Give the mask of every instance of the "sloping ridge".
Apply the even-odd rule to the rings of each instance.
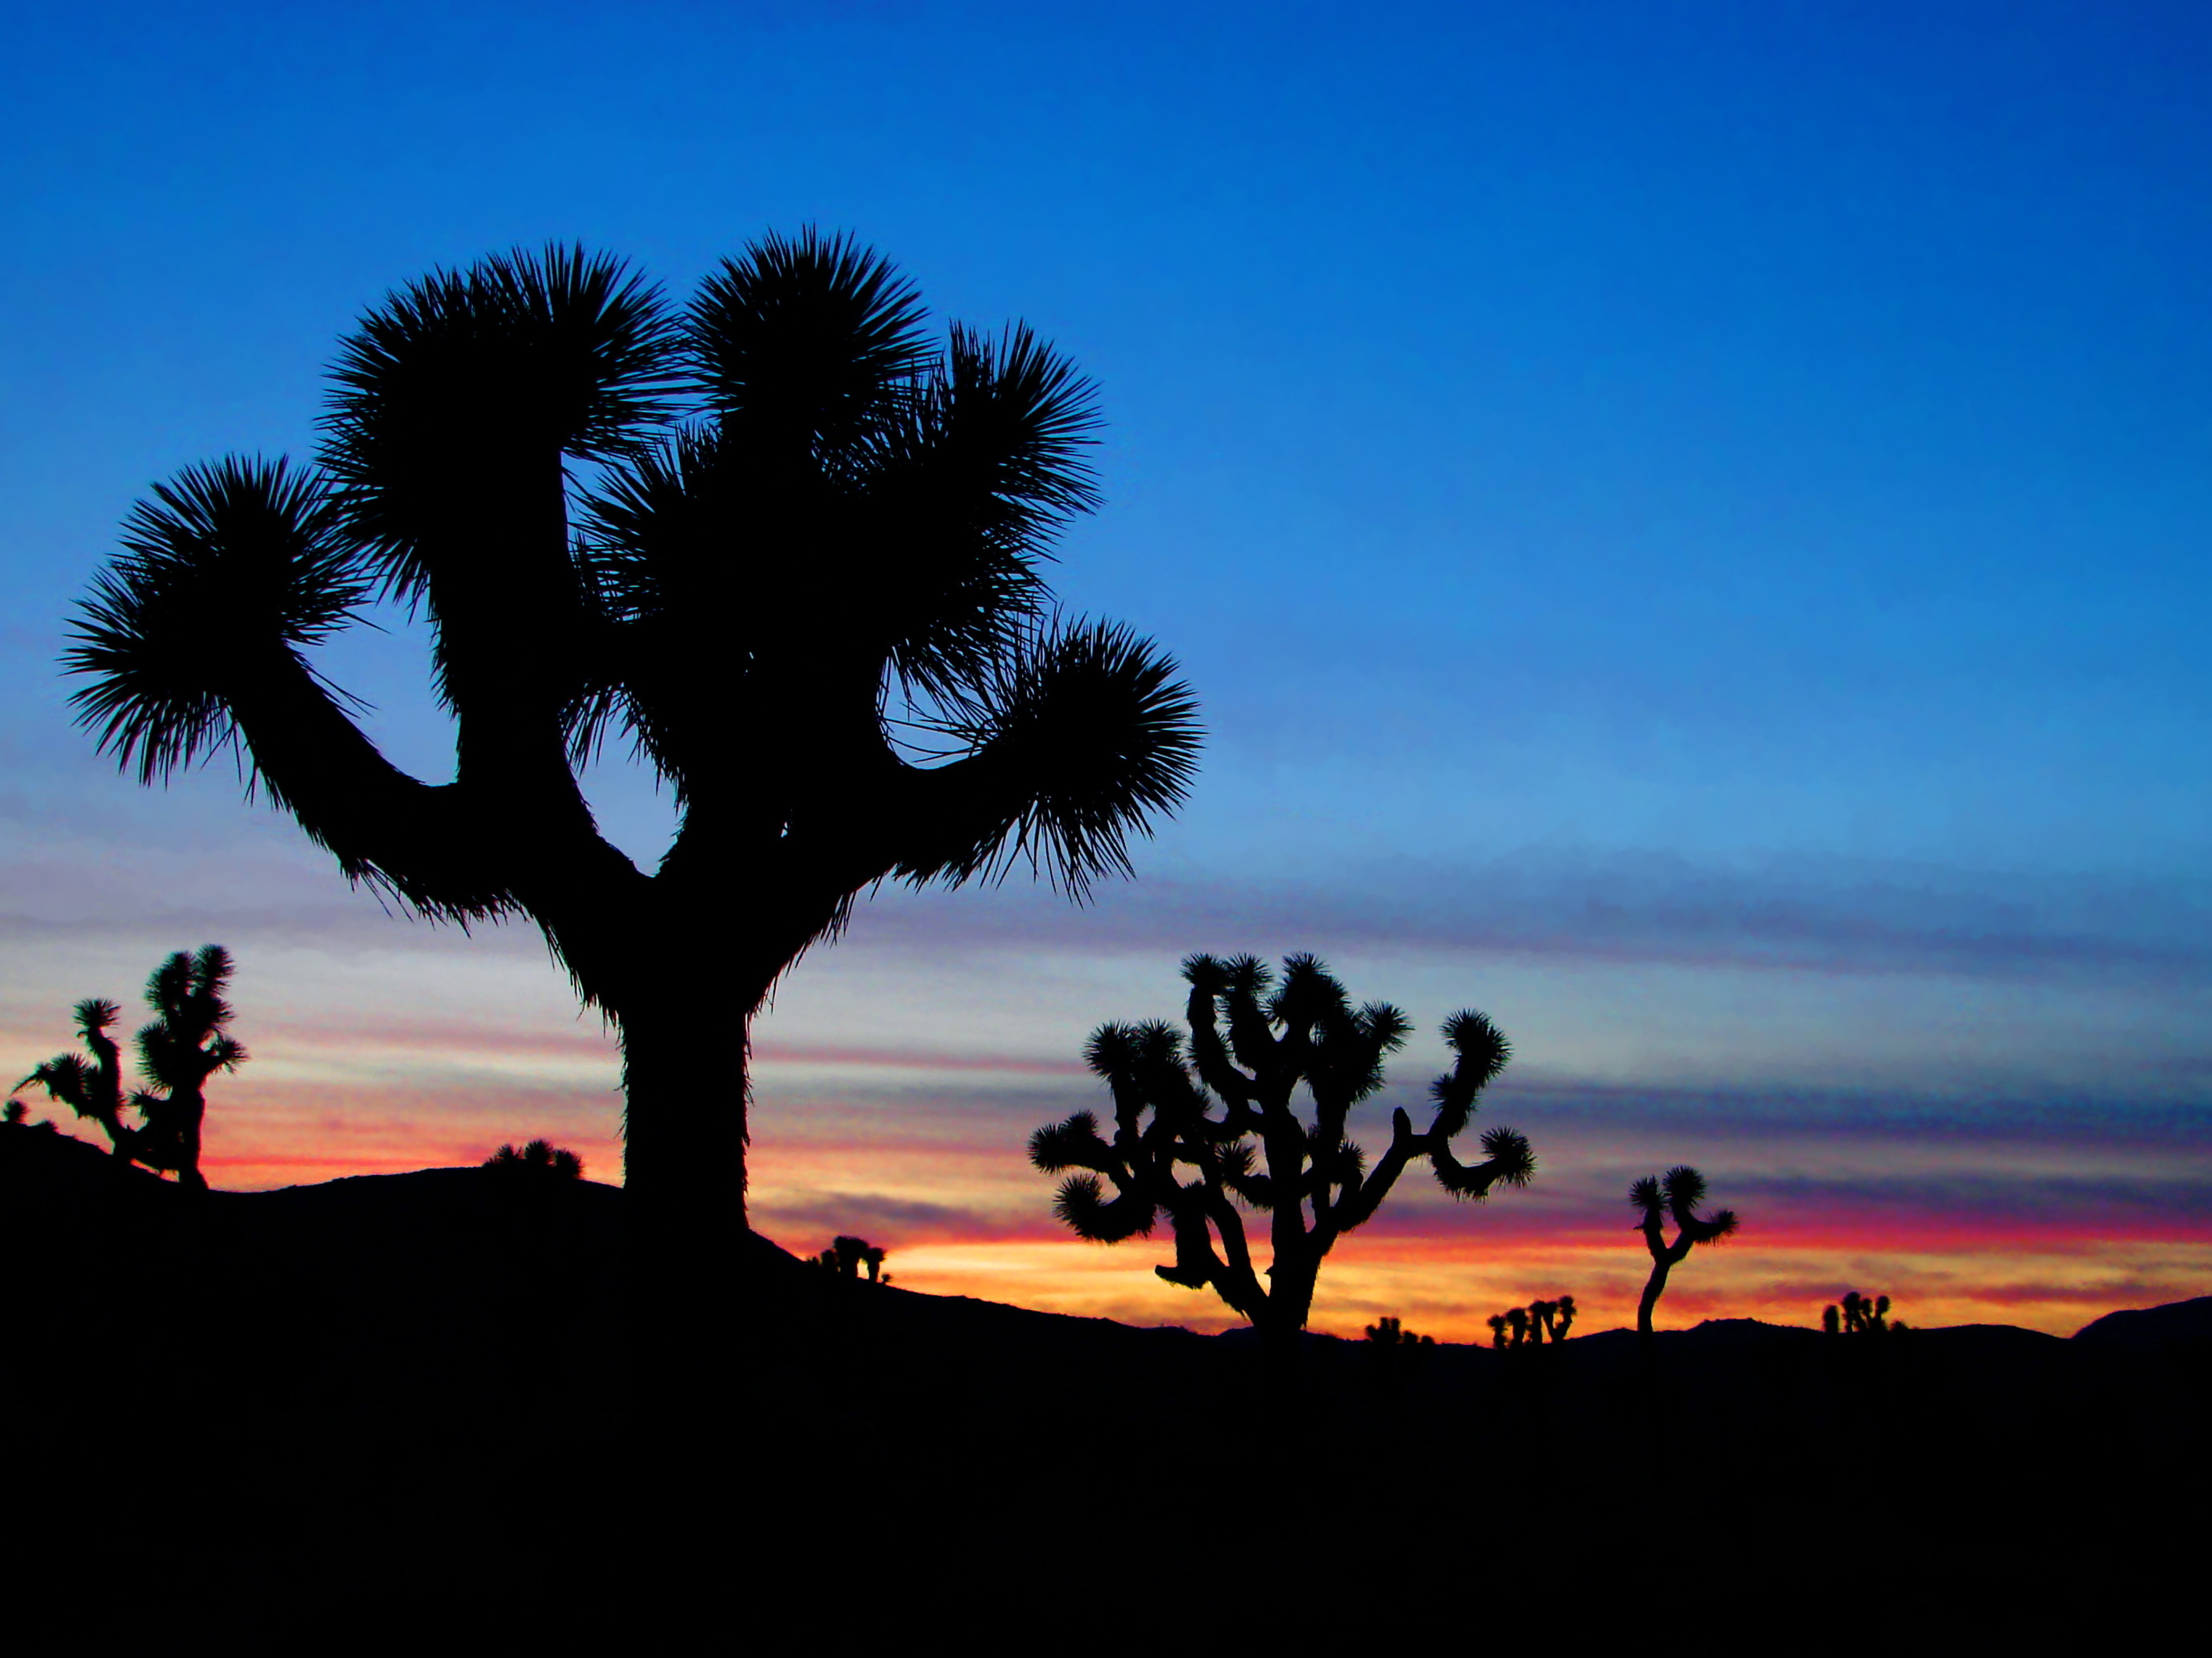
[[[2098,1318],[2075,1333],[2073,1341],[2100,1347],[2148,1351],[2160,1350],[2174,1344],[2212,1344],[2212,1297],[2203,1297],[2148,1309],[2114,1311]]]

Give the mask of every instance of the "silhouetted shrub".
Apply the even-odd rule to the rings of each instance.
[[[1824,1309],[1822,1323],[1826,1333],[1878,1337],[1910,1329],[1902,1320],[1890,1320],[1891,1300],[1887,1295],[1869,1298],[1854,1291],[1846,1292],[1840,1304],[1831,1304]]]
[[[204,1190],[207,1183],[199,1168],[207,1080],[216,1070],[234,1070],[248,1058],[246,1048],[226,1032],[233,1014],[225,994],[234,965],[223,947],[210,944],[197,952],[175,952],[149,976],[143,996],[157,1017],[135,1035],[142,1073],[152,1086],[131,1090],[126,1103],[137,1120],[126,1119],[120,1053],[108,1032],[121,1015],[117,1005],[101,999],[87,999],[72,1010],[79,1034],[90,1054],[64,1054],[46,1062],[16,1084],[17,1090],[38,1085],[106,1133],[115,1156],[176,1175],[180,1183]]]
[[[1565,1294],[1555,1300],[1536,1300],[1525,1308],[1515,1308],[1487,1320],[1495,1348],[1510,1350],[1564,1342],[1577,1313],[1572,1296]]]
[[[1638,1224],[1654,1264],[1639,1303],[1638,1326],[1639,1333],[1649,1338],[1653,1333],[1653,1314],[1671,1272],[1698,1245],[1717,1242],[1735,1233],[1740,1222],[1733,1210],[1720,1210],[1708,1218],[1697,1216],[1696,1209],[1707,1195],[1705,1179],[1694,1167],[1675,1166],[1661,1177],[1646,1177],[1633,1183],[1628,1202],[1641,1213]],[[1677,1233],[1671,1243],[1663,1236],[1664,1221],[1671,1214]]]
[[[1065,1173],[1054,1211],[1079,1236],[1109,1244],[1150,1234],[1164,1213],[1172,1227],[1176,1260],[1154,1270],[1167,1283],[1212,1291],[1282,1349],[1307,1322],[1320,1266],[1339,1237],[1368,1221],[1412,1159],[1425,1156],[1440,1184],[1456,1197],[1482,1199],[1497,1185],[1525,1186],[1535,1165],[1527,1139],[1510,1128],[1492,1128],[1480,1138],[1486,1161],[1461,1164],[1449,1143],[1467,1127],[1482,1090],[1505,1067],[1510,1051],[1504,1036],[1483,1013],[1463,1011],[1443,1026],[1455,1063],[1431,1085],[1434,1110],[1428,1130],[1417,1133],[1403,1108],[1394,1112],[1392,1140],[1374,1167],[1346,1129],[1350,1109],[1382,1085],[1382,1060],[1401,1045],[1411,1026],[1397,1008],[1376,1002],[1353,1010],[1340,984],[1312,955],[1289,957],[1280,982],[1257,958],[1190,956],[1182,966],[1188,984],[1188,1042],[1167,1022],[1098,1027],[1085,1049],[1089,1066],[1111,1088],[1115,1122],[1110,1139],[1088,1110],[1035,1133],[1029,1145],[1032,1163],[1043,1172]],[[1267,1214],[1272,1259],[1264,1273],[1254,1261],[1243,1215],[1247,1210]],[[1311,1121],[1300,1119],[1292,1102],[1302,1087],[1313,1102]]]
[[[482,1166],[485,1169],[526,1178],[581,1180],[585,1166],[580,1155],[565,1148],[557,1148],[544,1139],[532,1139],[519,1151],[512,1144],[502,1145]]]

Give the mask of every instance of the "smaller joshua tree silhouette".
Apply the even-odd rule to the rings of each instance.
[[[1866,1298],[1854,1290],[1844,1294],[1840,1305],[1831,1304],[1823,1310],[1823,1327],[1826,1333],[1875,1336],[1905,1331],[1910,1327],[1901,1320],[1892,1320],[1888,1317],[1892,1303],[1887,1295]]]
[[[66,1054],[46,1061],[15,1085],[18,1090],[37,1085],[106,1133],[116,1157],[176,1175],[179,1184],[203,1190],[207,1183],[199,1168],[207,1080],[218,1070],[234,1070],[248,1058],[246,1051],[226,1029],[234,1014],[225,994],[234,968],[223,947],[210,944],[196,952],[175,951],[149,976],[143,996],[157,1017],[135,1035],[141,1071],[152,1086],[131,1090],[127,1102],[137,1121],[126,1121],[120,1053],[109,1031],[121,1016],[115,1003],[88,998],[72,1011],[88,1054]]]
[[[18,1090],[33,1086],[44,1087],[51,1097],[71,1107],[81,1119],[91,1121],[108,1136],[114,1156],[127,1161],[131,1160],[140,1129],[124,1121],[125,1101],[119,1051],[109,1031],[120,1017],[120,1010],[112,1001],[94,998],[78,1002],[72,1011],[78,1035],[91,1055],[64,1054],[42,1063],[15,1086]],[[10,1100],[11,1108],[21,1102]]]
[[[487,1169],[540,1178],[580,1179],[585,1169],[581,1156],[567,1148],[556,1148],[547,1139],[537,1138],[519,1151],[512,1144],[503,1144],[482,1166]]]
[[[1638,1179],[1629,1191],[1629,1203],[1641,1213],[1638,1224],[1654,1263],[1639,1303],[1638,1319],[1638,1334],[1649,1338],[1653,1333],[1653,1315],[1671,1272],[1697,1245],[1716,1242],[1736,1232],[1739,1219],[1733,1210],[1717,1210],[1709,1218],[1699,1218],[1695,1211],[1706,1197],[1705,1180],[1696,1169],[1683,1165],[1670,1169],[1663,1176]],[[1664,1237],[1664,1223],[1670,1215],[1676,1227],[1676,1237],[1670,1242]]]
[[[1376,1324],[1364,1327],[1364,1339],[1379,1347],[1433,1347],[1437,1345],[1434,1337],[1404,1329],[1398,1317],[1384,1315]]]
[[[1526,1186],[1536,1165],[1528,1139],[1510,1127],[1492,1127],[1480,1137],[1483,1161],[1463,1164],[1451,1149],[1511,1051],[1504,1035],[1484,1013],[1462,1011],[1442,1028],[1454,1065],[1431,1084],[1430,1126],[1418,1133],[1406,1108],[1393,1110],[1389,1144],[1373,1162],[1347,1127],[1351,1110],[1383,1086],[1382,1060],[1402,1045],[1412,1027],[1400,1010],[1380,1001],[1353,1008],[1342,986],[1313,955],[1291,955],[1280,975],[1249,955],[1224,961],[1199,953],[1185,959],[1188,1038],[1165,1021],[1098,1026],[1085,1048],[1089,1067],[1109,1085],[1115,1114],[1109,1128],[1087,1110],[1034,1133],[1028,1150],[1038,1170],[1064,1175],[1053,1209],[1078,1236],[1109,1245],[1152,1233],[1164,1216],[1172,1229],[1176,1262],[1153,1268],[1162,1280],[1193,1290],[1211,1288],[1285,1356],[1306,1324],[1322,1262],[1340,1237],[1366,1223],[1416,1158],[1425,1160],[1440,1186],[1456,1198],[1480,1200],[1495,1188]],[[1265,1218],[1272,1260],[1255,1262],[1246,1215]],[[1311,1101],[1310,1118],[1297,1108],[1301,1091]]]
[[[885,1249],[852,1235],[839,1235],[822,1254],[811,1259],[814,1264],[837,1276],[848,1278],[859,1278],[864,1268],[867,1282],[889,1284],[892,1277],[882,1270],[886,1254]]]
[[[1577,1313],[1572,1295],[1564,1295],[1554,1300],[1535,1300],[1524,1308],[1515,1308],[1487,1320],[1494,1347],[1505,1351],[1565,1341]]]

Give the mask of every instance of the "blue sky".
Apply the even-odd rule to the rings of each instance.
[[[2212,341],[2203,319],[2212,244],[2212,15],[2193,5],[1009,6],[1001,5],[18,5],[0,71],[9,250],[0,300],[0,564],[6,574],[0,918],[17,938],[4,1023],[42,1054],[45,1012],[197,931],[283,950],[429,951],[487,1025],[562,1016],[557,981],[521,1013],[488,963],[536,946],[429,944],[343,889],[218,774],[143,798],[83,753],[51,670],[62,621],[137,495],[184,464],[232,449],[310,451],[321,369],[340,331],[392,284],[508,245],[573,237],[629,255],[678,290],[764,228],[849,228],[901,263],[945,316],[1033,322],[1099,381],[1106,509],[1067,536],[1057,584],[1071,607],[1128,619],[1177,653],[1205,701],[1213,739],[1192,807],[1144,857],[1146,881],[1078,917],[1033,896],[890,901],[796,978],[775,1017],[802,1048],[880,1017],[918,1042],[1067,1054],[1091,1021],[1173,1003],[1172,963],[1186,948],[1331,949],[1431,1024],[1470,983],[1537,1036],[1523,1062],[1551,1078],[2075,1104],[2085,1114],[2203,1113],[2212,1068],[2206,537],[2212,518]],[[402,629],[332,652],[398,756],[434,771],[446,738],[420,689],[420,644]],[[647,787],[611,774],[595,786],[624,844],[649,855],[665,817]],[[352,994],[335,969],[270,984],[307,1029]]]

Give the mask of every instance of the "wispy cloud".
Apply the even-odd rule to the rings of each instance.
[[[1604,961],[1765,967],[1860,974],[1912,973],[2005,979],[2095,976],[2212,985],[2212,890],[2198,884],[2033,874],[1992,876],[1940,866],[1828,859],[1704,865],[1668,854],[1531,852],[1465,866],[1398,858],[1332,869],[1326,885],[1288,877],[1264,881],[1219,872],[1158,875],[1103,893],[1094,908],[1078,912],[1023,888],[959,896],[887,894],[862,915],[860,932],[887,944],[1075,944],[1095,949],[1187,949],[1205,939],[1214,948],[1271,948],[1285,938],[1313,949],[1427,948]]]

